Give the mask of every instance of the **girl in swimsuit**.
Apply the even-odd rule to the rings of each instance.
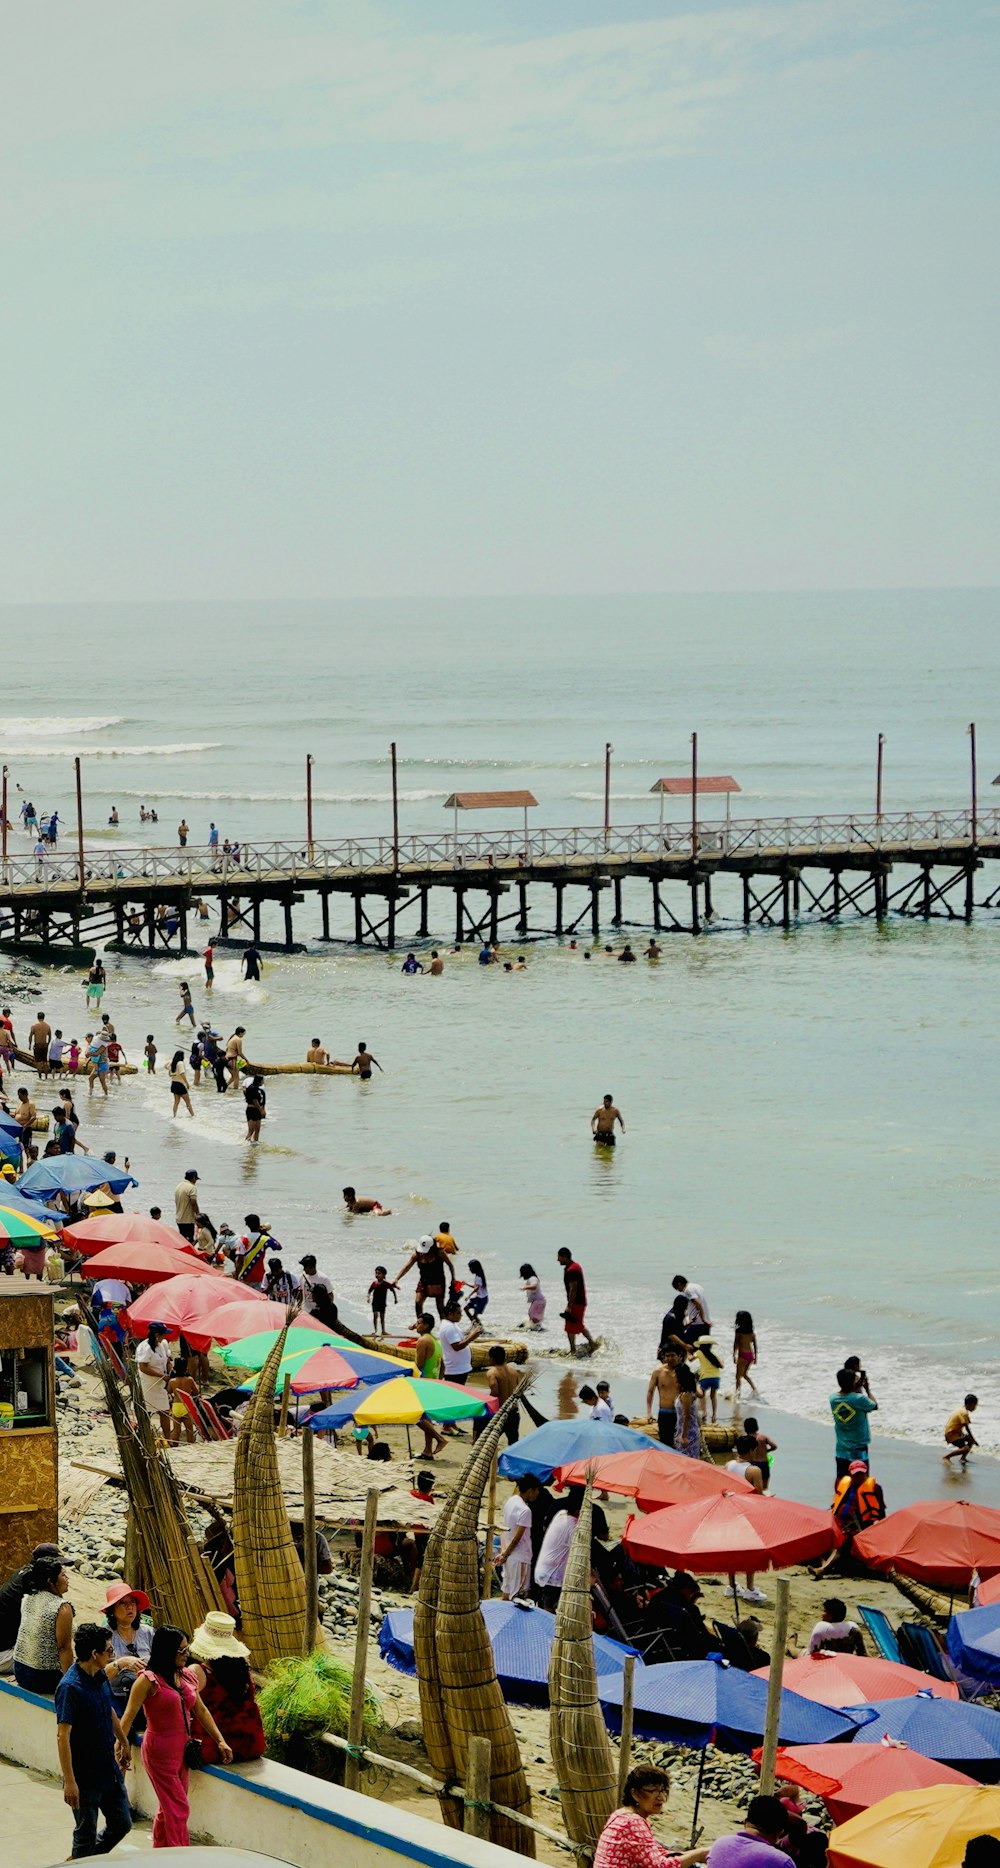
[[[736,1314],[734,1339],[735,1395],[738,1401],[742,1384],[744,1379],[754,1395],[759,1398],[759,1391],[750,1374],[750,1369],[758,1359],[758,1348],[751,1313],[743,1309]]]

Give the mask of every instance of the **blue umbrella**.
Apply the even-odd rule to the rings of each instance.
[[[947,1638],[948,1652],[955,1665],[980,1682],[1000,1683],[1000,1604],[977,1608],[954,1614],[950,1620]]]
[[[492,1647],[498,1680],[508,1701],[522,1704],[547,1705],[549,1664],[555,1633],[555,1616],[527,1601],[483,1601],[481,1608]],[[413,1675],[416,1671],[413,1642],[413,1609],[387,1610],[378,1636],[382,1658],[399,1671]],[[597,1633],[593,1637],[595,1663],[599,1680],[615,1678],[620,1685],[624,1660],[636,1650]],[[642,1672],[641,1662],[636,1662],[636,1682]]]
[[[30,1167],[19,1182],[19,1188],[24,1194],[33,1193],[47,1199],[59,1193],[86,1192],[106,1184],[115,1196],[139,1184],[135,1178],[121,1169],[106,1162],[89,1157],[82,1159],[73,1154],[39,1160]]]
[[[909,1696],[871,1702],[868,1706],[848,1709],[854,1717],[867,1712],[874,1715],[861,1734],[865,1743],[878,1743],[883,1739],[900,1741],[923,1755],[948,1764],[983,1782],[1000,1782],[1000,1712],[969,1702],[940,1699],[928,1689]]]
[[[20,1136],[22,1125],[12,1117],[0,1109],[0,1128],[9,1133]]]
[[[649,1450],[653,1443],[648,1435],[626,1427],[585,1418],[581,1420],[550,1421],[519,1441],[501,1456],[498,1469],[501,1476],[513,1479],[533,1473],[543,1483],[551,1479],[556,1467],[612,1453],[640,1449]]]
[[[20,1168],[22,1151],[20,1137],[5,1126],[0,1126],[0,1159],[12,1164],[16,1169]]]
[[[720,1654],[710,1654],[703,1660],[664,1662],[636,1670],[634,1694],[634,1729],[636,1736],[659,1739],[701,1749],[720,1736],[729,1748],[748,1752],[765,1731],[768,1682],[729,1664]],[[779,1738],[783,1744],[825,1743],[852,1736],[865,1721],[865,1710],[848,1713],[812,1701],[785,1688],[781,1695]],[[620,1730],[621,1678],[599,1685],[599,1696],[610,1728]]]

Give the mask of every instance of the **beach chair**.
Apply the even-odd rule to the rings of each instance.
[[[742,1671],[751,1672],[755,1668],[748,1644],[738,1629],[713,1619],[712,1626],[719,1642],[719,1646],[725,1660]]]
[[[941,1649],[932,1631],[922,1624],[915,1622],[902,1622],[899,1629],[899,1646],[904,1664],[914,1667],[941,1681],[953,1683],[956,1677],[951,1663]]]
[[[199,1409],[208,1430],[205,1437],[221,1441],[227,1441],[233,1438],[232,1432],[214,1406],[211,1400],[204,1396],[199,1396],[198,1401]]]
[[[872,1639],[879,1654],[885,1659],[895,1663],[901,1663],[903,1659],[900,1649],[899,1641],[885,1612],[877,1608],[859,1604],[858,1611]]]

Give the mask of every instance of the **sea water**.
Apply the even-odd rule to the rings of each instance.
[[[242,1099],[199,1089],[193,1117],[171,1118],[166,1075],[181,977],[194,979],[198,1014],[210,1008],[195,960],[110,958],[106,1004],[133,1060],[154,1030],[162,1073],[130,1079],[84,1110],[85,1139],[130,1153],[142,1183],[135,1203],[164,1205],[186,1166],[199,1168],[204,1204],[216,1222],[264,1214],[293,1264],[309,1248],[332,1277],[345,1316],[359,1324],[375,1263],[398,1270],[411,1239],[444,1219],[488,1271],[490,1329],[510,1334],[526,1317],[517,1268],[532,1262],[550,1299],[542,1362],[561,1344],[559,1246],[569,1245],[587,1271],[591,1322],[619,1405],[640,1402],[677,1271],[706,1287],[720,1350],[728,1357],[736,1308],[752,1310],[761,1348],[760,1383],[768,1403],[822,1420],[842,1355],[860,1353],[880,1400],[879,1430],[932,1444],[968,1387],[981,1394],[976,1430],[985,1447],[1000,1448],[996,1102],[998,920],[804,923],[792,931],[740,927],[735,884],[719,884],[719,922],[707,936],[663,935],[661,963],[631,967],[543,938],[505,943],[529,958],[521,975],[477,966],[474,947],[452,957],[453,898],[432,898],[432,930],[447,958],[443,979],[401,976],[401,957],[343,946],[268,959],[260,986],[242,983],[236,958],[219,950],[210,1011],[220,1031],[246,1024],[248,1056],[268,1062],[302,1058],[313,1035],[342,1058],[364,1037],[385,1068],[369,1086],[336,1079],[270,1078],[262,1144],[246,1145]],[[977,720],[981,802],[1000,763],[995,647],[1000,595],[966,592],[7,609],[7,636],[33,649],[7,666],[3,752],[14,785],[74,829],[72,757],[82,756],[86,838],[97,848],[173,841],[182,815],[201,844],[213,819],[223,838],[304,842],[305,755],[314,755],[315,837],[390,833],[388,741],[398,742],[402,833],[449,830],[452,790],[530,786],[537,827],[602,821],[605,743],[611,742],[613,822],[656,822],[655,779],[686,772],[696,728],[701,771],[735,775],[734,817],[872,810],[877,733],[885,733],[885,810],[963,807],[969,798],[969,721]],[[87,1030],[79,973],[47,973],[44,1009],[69,1037]],[[613,1156],[593,1150],[589,1116],[606,1090],[622,1108],[627,1130]],[[389,1219],[348,1217],[339,1190],[347,1182],[393,1209]],[[295,912],[296,938],[316,943],[319,905],[309,897]],[[649,921],[649,887],[626,887],[625,915]],[[553,918],[550,891],[536,885],[529,899],[539,933]],[[412,1273],[389,1324],[411,1320]],[[155,833],[139,825],[140,805],[159,810]],[[348,934],[348,916],[334,904],[334,932]],[[469,823],[508,828],[503,815]]]

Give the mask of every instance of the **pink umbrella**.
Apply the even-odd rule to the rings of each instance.
[[[142,1286],[159,1284],[177,1275],[188,1275],[216,1279],[217,1273],[194,1255],[189,1255],[168,1246],[139,1244],[112,1246],[87,1259],[85,1279],[97,1281],[105,1277],[117,1277],[128,1283]]]
[[[782,1687],[816,1702],[835,1708],[861,1705],[865,1701],[907,1697],[920,1692],[930,1692],[936,1697],[955,1700],[959,1697],[958,1687],[950,1682],[940,1681],[907,1666],[877,1657],[838,1653],[829,1655],[809,1654],[784,1662]],[[769,1667],[755,1670],[759,1678],[768,1679]]]
[[[123,1320],[135,1338],[145,1337],[150,1324],[157,1321],[165,1323],[172,1334],[183,1333],[193,1347],[199,1346],[193,1338],[202,1334],[205,1317],[215,1316],[224,1308],[245,1304],[246,1292],[220,1272],[213,1278],[185,1272],[149,1288],[133,1302],[123,1314]]]
[[[245,1288],[237,1292],[242,1302],[224,1300],[202,1318],[196,1335],[192,1336],[185,1330],[185,1335],[193,1348],[207,1348],[210,1342],[225,1344],[236,1342],[247,1336],[283,1328],[288,1320],[288,1312],[285,1305],[262,1298],[248,1297]],[[331,1336],[331,1330],[312,1315],[301,1313],[294,1317],[295,1329],[306,1328]]]
[[[190,1255],[194,1253],[194,1247],[179,1231],[146,1215],[131,1213],[110,1214],[90,1218],[64,1227],[62,1238],[87,1258],[110,1246],[129,1244],[153,1244],[171,1247]]]

